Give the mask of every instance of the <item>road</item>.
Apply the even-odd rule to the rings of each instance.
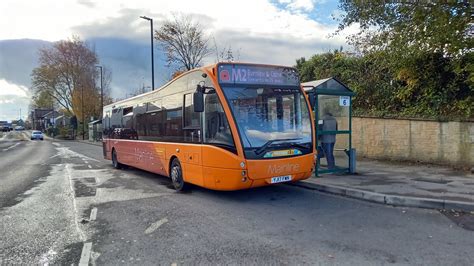
[[[128,264],[153,265],[220,264],[301,264],[368,265],[395,264],[472,265],[474,261],[474,226],[459,226],[472,223],[472,215],[462,214],[452,218],[435,210],[390,207],[330,195],[287,185],[280,185],[236,192],[220,192],[197,188],[188,193],[177,193],[170,188],[169,179],[136,169],[116,170],[101,155],[101,147],[77,142],[46,139],[42,141],[30,141],[27,132],[12,132],[0,139],[0,264],[80,264],[105,265]]]

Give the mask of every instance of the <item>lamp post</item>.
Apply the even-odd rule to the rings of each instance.
[[[55,137],[55,116],[54,111],[55,113],[54,108],[54,102],[51,103],[52,109],[52,136],[54,140]]]
[[[81,89],[81,105],[82,121],[82,139],[85,140],[85,128],[84,111],[84,88],[82,84]]]
[[[100,81],[101,97],[101,107],[100,111],[101,113],[101,117],[102,119],[103,105],[103,70],[102,66],[98,65],[97,64],[96,68],[100,68]]]
[[[152,90],[154,90],[154,59],[153,42],[153,19],[150,18],[145,16],[140,16],[140,18],[150,21],[151,35],[151,58],[152,76]]]

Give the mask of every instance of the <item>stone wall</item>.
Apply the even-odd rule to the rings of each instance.
[[[420,161],[441,164],[451,165],[470,168],[474,166],[474,122],[443,122],[416,120],[388,119],[353,117],[352,124],[352,139],[353,147],[357,149],[357,156],[362,156],[370,158]]]

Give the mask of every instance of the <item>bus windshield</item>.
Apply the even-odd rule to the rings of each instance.
[[[297,152],[290,155],[306,154],[312,152],[312,131],[309,111],[304,97],[299,88],[255,87],[223,87],[224,93],[231,107],[242,141],[243,146],[247,158],[258,158],[273,157],[267,155],[270,150],[293,149]]]

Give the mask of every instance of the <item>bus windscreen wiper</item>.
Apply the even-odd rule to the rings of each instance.
[[[297,143],[290,143],[291,146],[294,147],[302,149],[308,149],[309,147],[304,144],[309,144],[307,143],[303,144]]]
[[[265,144],[255,151],[256,154],[260,154],[264,151],[272,144],[275,142],[286,141],[300,140],[302,138],[289,138],[287,139],[275,139],[267,141]]]

